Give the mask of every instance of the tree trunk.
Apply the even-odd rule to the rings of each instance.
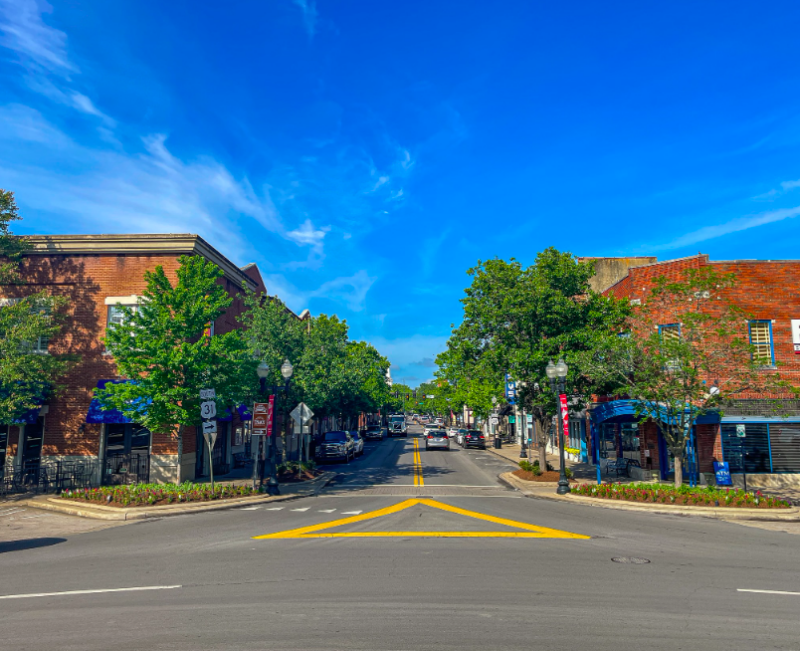
[[[683,482],[682,461],[681,457],[679,455],[675,455],[674,460],[674,484],[676,488],[680,488]]]
[[[539,464],[540,468],[544,473],[547,469],[547,458],[546,447],[540,443],[539,446]]]

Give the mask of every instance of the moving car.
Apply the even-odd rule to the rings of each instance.
[[[355,443],[349,432],[345,431],[330,431],[323,434],[316,451],[316,458],[319,460],[342,460],[348,463],[355,455]]]
[[[463,447],[464,437],[468,430],[461,428],[459,428],[456,433],[456,443],[461,446]]]
[[[365,440],[383,440],[385,436],[386,429],[378,425],[372,425],[361,431],[362,435]]]
[[[364,448],[364,440],[359,432],[355,430],[349,432],[354,442],[355,456],[359,456],[363,454]]]
[[[423,430],[423,436],[427,436],[427,434],[431,431],[439,428],[440,427],[433,423],[428,423],[424,425]]]
[[[476,447],[482,449],[486,449],[486,444],[484,434],[478,430],[467,430],[463,436],[463,448]]]
[[[443,418],[439,417],[438,417],[434,419],[434,423],[440,426],[444,426],[444,422]]]
[[[455,438],[458,432],[458,428],[454,427],[450,427],[447,431],[449,439],[450,438]]]
[[[425,450],[436,448],[450,450],[450,441],[446,430],[439,428],[428,430],[426,438]]]

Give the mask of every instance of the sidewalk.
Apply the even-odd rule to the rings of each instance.
[[[597,474],[595,466],[584,463],[570,461],[566,461],[566,467],[572,470],[575,480],[585,483],[596,483]],[[488,451],[517,465],[522,458],[520,456],[520,446],[515,444],[503,444],[502,449],[495,449],[487,443],[487,451]],[[547,460],[555,470],[560,470],[560,461],[557,455],[547,454]],[[532,463],[539,459],[539,451],[534,449],[530,451],[530,459]],[[620,481],[629,482],[634,480],[626,478],[620,478]]]

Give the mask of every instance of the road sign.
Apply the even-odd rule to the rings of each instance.
[[[214,447],[217,436],[216,429],[212,432],[203,432],[206,442],[210,450]]]
[[[217,425],[216,421],[203,421],[202,426],[203,434],[216,433],[217,431]]]
[[[499,417],[497,416],[491,416],[490,421],[491,424],[496,426],[497,425],[499,424]]]
[[[201,403],[201,418],[208,419],[216,417],[216,404],[214,400],[210,400]]]
[[[290,414],[291,418],[300,425],[302,426],[312,418],[314,414],[312,410],[306,406],[304,402],[300,402]]]
[[[200,398],[203,400],[213,399],[216,398],[215,389],[204,389],[200,390]]]
[[[428,399],[433,399],[436,397],[433,395],[426,395],[425,397]]]
[[[257,436],[267,435],[268,424],[269,420],[269,403],[255,403],[254,406],[252,426],[252,435]]]

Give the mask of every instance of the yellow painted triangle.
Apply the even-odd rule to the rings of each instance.
[[[315,525],[258,536],[253,539],[339,538],[410,537],[473,538],[541,538],[590,539],[588,536],[488,515],[448,505],[427,498],[412,498],[389,507],[354,516]],[[483,532],[463,531],[398,531],[376,532],[325,532],[329,529],[397,513],[418,504],[424,505],[448,512],[523,530],[518,532],[498,531]]]

